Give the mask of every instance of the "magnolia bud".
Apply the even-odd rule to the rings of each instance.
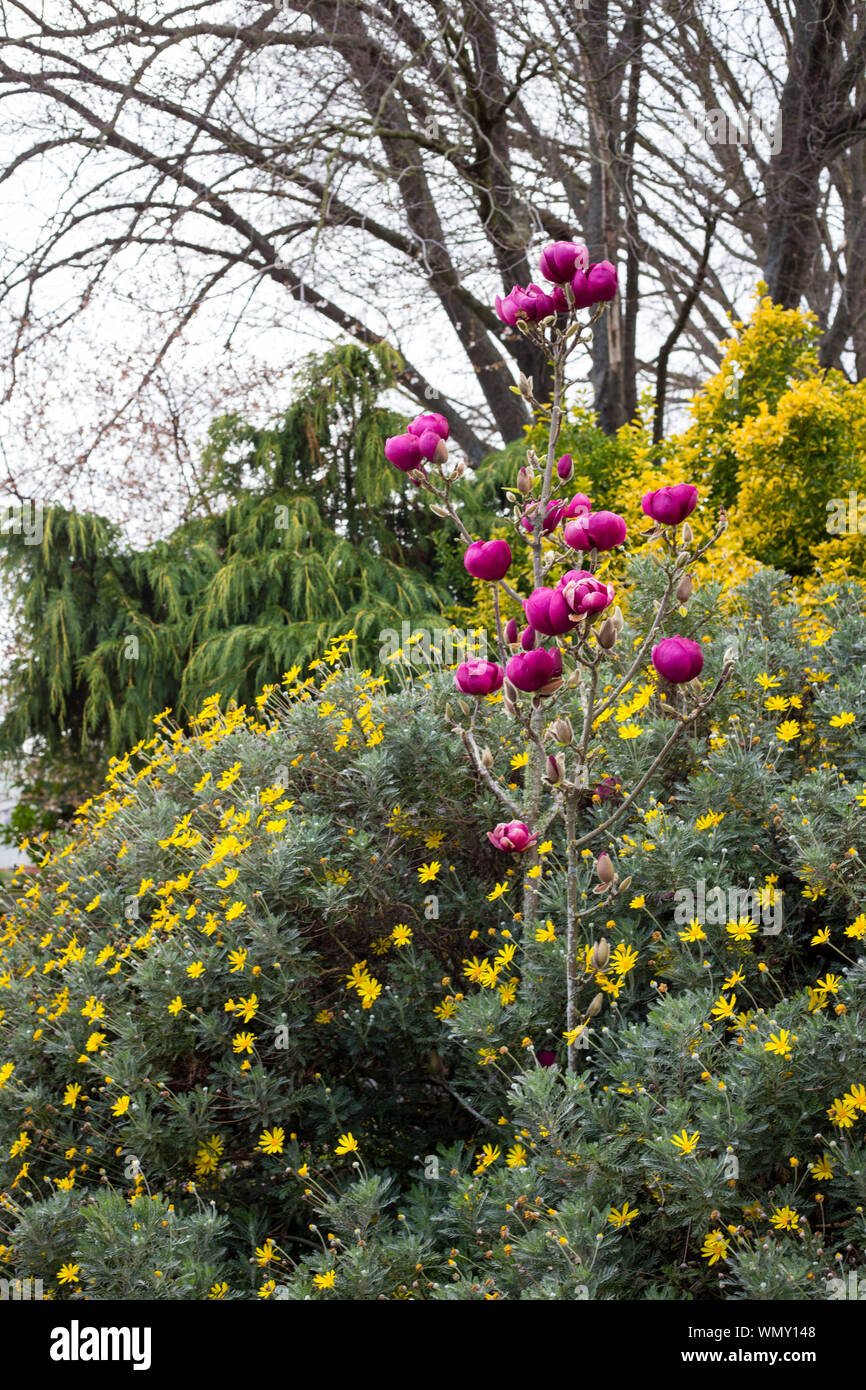
[[[564,761],[561,755],[556,756],[552,755],[548,755],[546,763],[546,776],[548,781],[553,785],[559,783],[562,779],[564,775]]]
[[[533,484],[533,471],[529,468],[524,466],[519,469],[517,476],[517,487],[521,494],[525,496],[531,493]]]
[[[565,482],[570,481],[574,474],[573,460],[571,454],[564,454],[558,461],[556,467],[557,474],[560,479]]]
[[[537,635],[535,629],[529,624],[521,633],[519,638],[521,647],[525,651],[529,651],[535,648],[537,640]]]
[[[449,723],[454,723],[454,717],[453,708],[449,701],[445,703],[445,715]]]
[[[448,460],[448,449],[444,439],[440,438],[435,449],[432,461],[440,466]]]
[[[570,721],[567,717],[558,717],[551,726],[551,732],[556,740],[561,743],[570,744],[573,742],[574,736],[573,728]]]
[[[608,884],[612,882],[615,876],[615,872],[613,864],[609,856],[606,852],[602,852],[598,857],[596,867],[596,871],[599,881],[603,884]]]
[[[453,471],[452,477],[458,479],[463,477],[467,468],[463,461],[458,461],[458,462]]]
[[[431,502],[430,507],[430,511],[436,515],[443,518],[448,518],[449,514],[447,510],[439,505]]]
[[[615,645],[617,637],[617,630],[611,618],[606,618],[597,632],[597,639],[599,644],[603,649],[608,650]]]
[[[624,626],[624,618],[618,604],[610,616],[610,620],[617,634],[620,634]]]
[[[514,704],[516,703],[519,697],[515,686],[506,677],[504,683],[504,698],[510,700]]]
[[[603,1006],[604,998],[603,993],[599,992],[592,1000],[587,1011],[587,1018],[592,1018],[599,1014]]]
[[[603,936],[595,945],[593,951],[593,967],[598,970],[603,970],[607,964],[610,956],[610,949],[609,944]]]
[[[493,756],[489,748],[485,746],[482,750],[480,756],[481,765],[486,769],[488,769],[492,767],[494,760]]]
[[[676,597],[679,603],[686,603],[693,593],[694,587],[691,577],[685,573],[680,580],[675,592]]]
[[[515,717],[517,713],[517,706],[506,694],[503,698],[503,705],[506,711],[510,716]]]
[[[682,545],[687,546],[691,544],[694,538],[694,534],[690,524],[687,520],[683,525],[681,535]]]
[[[513,645],[517,643],[519,639],[519,627],[516,619],[512,618],[505,624],[504,633],[505,640],[508,644]]]
[[[533,394],[533,379],[529,378],[521,371],[519,374],[519,389],[522,396],[526,399],[531,401]]]
[[[463,713],[466,717],[470,717],[472,712],[471,706],[465,700],[461,699],[458,702]]]

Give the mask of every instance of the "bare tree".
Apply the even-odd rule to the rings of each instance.
[[[863,141],[866,136],[866,14],[857,0],[758,0],[736,7],[737,25],[730,25],[731,6],[707,0],[665,0],[664,11],[672,24],[657,46],[682,80],[683,102],[698,94],[703,111],[727,116],[727,137],[706,144],[708,187],[721,221],[743,241],[762,272],[774,301],[790,308],[803,303],[814,310],[825,333],[822,352],[825,365],[842,366],[847,351],[853,373],[861,376],[866,345],[866,205],[863,181]],[[770,147],[761,149],[751,137],[764,116]]]
[[[56,181],[56,206],[32,243],[3,249],[0,297],[7,316],[7,389],[13,389],[23,360],[69,328],[84,307],[119,289],[134,300],[144,265],[169,266],[177,289],[154,360],[162,361],[203,308],[218,301],[240,319],[284,320],[286,295],[310,323],[367,344],[388,338],[404,353],[403,388],[416,402],[442,411],[471,460],[520,435],[528,419],[514,378],[521,369],[544,395],[550,369],[537,348],[499,322],[492,297],[532,278],[535,253],[547,238],[586,238],[594,258],[615,260],[620,270],[620,300],[600,322],[593,346],[594,402],[604,429],[613,430],[635,415],[639,387],[663,379],[668,398],[680,400],[713,361],[729,315],[763,268],[782,303],[805,298],[827,325],[827,359],[861,370],[864,357],[863,20],[854,0],[644,0],[460,0],[195,0],[106,0],[98,6],[62,0],[38,10],[19,0],[1,0],[0,95],[5,113],[6,187],[24,189],[37,172]],[[696,111],[750,111],[759,100],[780,120],[781,149],[732,138],[709,140],[682,122]],[[471,362],[477,385],[470,400],[448,393],[451,360]]]

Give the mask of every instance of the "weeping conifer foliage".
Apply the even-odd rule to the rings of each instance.
[[[416,487],[384,462],[384,442],[389,435],[405,430],[407,416],[377,404],[383,393],[393,386],[402,360],[385,342],[368,349],[345,343],[308,358],[297,377],[295,398],[286,413],[270,426],[255,428],[236,415],[226,415],[213,423],[204,455],[204,487],[227,502],[246,490],[258,495],[284,492],[313,500],[324,527],[434,581],[438,570],[437,531]]]
[[[365,663],[376,663],[384,629],[399,628],[403,618],[419,627],[434,628],[443,626],[442,605],[448,594],[428,577],[325,525],[313,498],[283,490],[243,496],[219,518],[217,545],[221,559],[203,590],[192,617],[190,649],[179,694],[183,709],[195,710],[203,697],[218,690],[248,703],[266,682],[277,680],[289,665],[321,654],[331,636],[351,628],[358,634],[360,656]]]
[[[380,406],[377,399],[392,385],[400,359],[385,345],[366,351],[348,344],[306,363],[293,404],[275,424],[261,429],[230,415],[213,422],[202,462],[200,507],[170,535],[143,549],[133,549],[107,519],[56,507],[44,511],[44,533],[38,546],[12,531],[0,536],[4,592],[11,595],[17,652],[4,678],[0,752],[15,757],[27,740],[43,763],[79,756],[97,764],[151,736],[154,714],[170,706],[181,720],[196,712],[205,696],[216,692],[245,704],[292,665],[321,654],[331,637],[353,627],[359,638],[359,655],[365,664],[375,664],[384,629],[399,629],[403,619],[430,630],[444,625],[443,606],[470,594],[458,548],[420,502],[414,486],[383,461],[383,439],[405,427],[405,416]]]

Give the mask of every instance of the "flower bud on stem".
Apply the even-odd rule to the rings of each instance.
[[[607,964],[610,956],[610,948],[606,938],[602,937],[594,946],[593,951],[593,967],[597,970],[603,970]]]
[[[675,591],[676,598],[680,604],[685,604],[691,596],[694,590],[694,586],[691,578],[688,574],[684,574],[680,580]]]
[[[606,852],[602,852],[598,857],[596,865],[596,870],[597,876],[601,884],[606,885],[610,884],[615,878],[615,870],[612,862],[609,856]]]

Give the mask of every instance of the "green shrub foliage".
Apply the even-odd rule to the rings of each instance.
[[[740,653],[733,679],[666,769],[637,798],[606,847],[630,889],[584,922],[586,1002],[600,994],[575,1075],[565,1070],[563,845],[554,837],[541,846],[537,919],[522,920],[522,864],[487,843],[499,805],[455,751],[443,708],[454,696],[450,673],[419,664],[396,683],[351,661],[352,638],[336,641],[308,674],[296,667],[245,707],[211,697],[185,732],[161,716],[150,736],[113,764],[105,793],[83,807],[71,837],[30,843],[34,871],[17,873],[0,919],[0,1255],[3,1278],[41,1278],[54,1298],[810,1299],[842,1296],[863,1277],[866,1192],[866,992],[863,834],[866,799],[866,619],[862,587],[844,582],[796,598],[783,575],[762,569],[719,608],[708,584],[681,616],[681,632],[702,642],[710,675],[732,646]],[[638,681],[607,721],[605,784],[587,790],[580,826],[591,827],[652,760],[667,727],[656,690]],[[479,732],[517,785],[524,749],[496,694],[482,701]],[[632,560],[624,653],[653,598],[651,568]],[[759,891],[754,922],[733,905],[749,887]],[[593,903],[594,853],[582,878],[583,906]],[[601,968],[589,958],[601,936],[612,952]]]

